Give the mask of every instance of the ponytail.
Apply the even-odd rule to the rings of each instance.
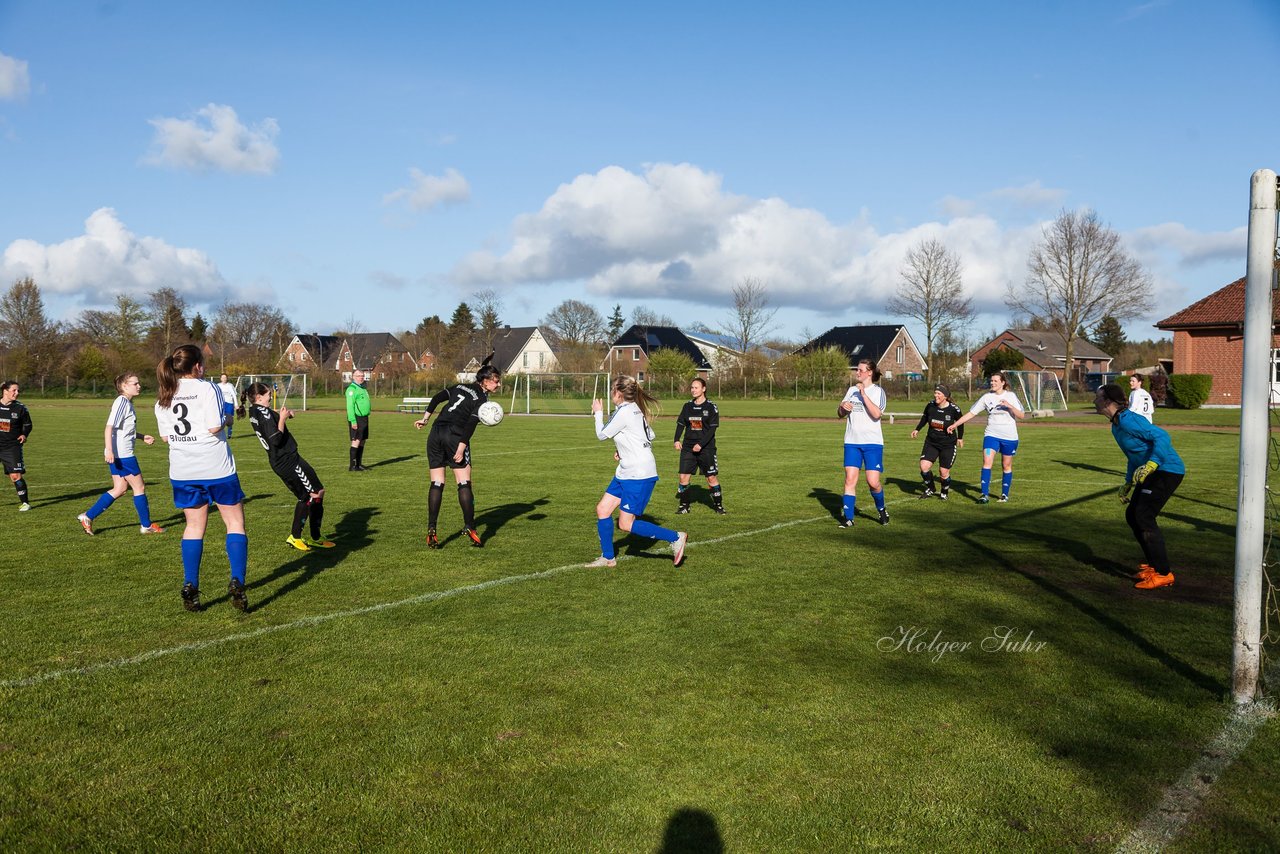
[[[269,393],[270,389],[262,382],[255,382],[245,387],[239,396],[240,406],[237,410],[237,416],[242,419],[246,414],[247,405],[253,401],[258,395]]]
[[[178,388],[180,379],[193,376],[196,368],[203,365],[203,354],[199,348],[191,344],[185,344],[178,347],[157,365],[156,372],[158,383],[157,403],[164,408],[169,407]]]
[[[614,380],[612,387],[614,391],[619,392],[625,402],[635,403],[645,418],[650,418],[650,403],[655,413],[659,410],[658,399],[647,393],[634,377],[627,375],[621,375]]]
[[[126,381],[131,378],[135,378],[139,375],[131,371],[119,374],[115,379],[114,383],[116,390],[123,395],[123,387]]]

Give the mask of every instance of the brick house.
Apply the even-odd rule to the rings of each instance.
[[[874,359],[885,380],[906,374],[923,374],[926,369],[926,363],[905,326],[890,324],[843,326],[834,327],[807,343],[795,352],[802,354],[834,346],[846,354],[851,369],[863,358]]]
[[[515,327],[505,326],[494,331],[490,345],[495,355],[492,363],[504,374],[554,372],[559,370],[557,358],[550,342],[538,327]],[[480,367],[482,357],[473,357],[463,369],[461,373],[473,378]],[[486,345],[478,333],[472,338],[469,349],[474,352],[483,351]]]
[[[1243,330],[1245,310],[1245,276],[1235,281],[1155,324],[1156,328],[1173,332],[1174,354],[1172,372],[1212,375],[1212,386],[1207,405],[1239,406],[1241,402],[1243,351]],[[1280,301],[1273,299],[1272,314],[1273,320],[1271,380],[1274,388],[1280,377],[1280,335],[1276,335],[1276,321],[1280,319]]]
[[[1015,370],[1039,371],[1044,370],[1053,372],[1060,380],[1065,379],[1066,337],[1059,332],[1050,330],[1018,329],[1007,329],[971,353],[971,376],[981,377],[981,364],[988,354],[1001,347],[1018,351],[1023,357],[1023,365]],[[1113,357],[1086,340],[1077,336],[1072,339],[1072,367],[1070,380],[1075,383],[1083,383],[1085,374],[1110,371]]]
[[[355,333],[344,338],[337,352],[337,368],[344,382],[349,381],[354,370],[361,370],[370,378],[384,379],[389,376],[415,371],[416,361],[412,353],[391,333]]]
[[[643,382],[647,371],[649,354],[660,349],[672,349],[686,354],[693,362],[697,375],[706,379],[714,368],[701,349],[677,327],[667,326],[647,326],[633,325],[614,341],[601,365],[601,370],[607,370],[612,375],[628,374]]]
[[[435,355],[429,350],[425,350],[418,357],[416,361],[416,368],[420,371],[429,371],[434,367],[435,361]]]
[[[295,336],[286,348],[281,360],[282,365],[295,372],[303,372],[316,369],[337,369],[337,353],[342,343],[342,339],[336,336],[308,334],[300,334]]]

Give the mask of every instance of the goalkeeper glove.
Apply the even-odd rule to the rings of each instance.
[[[1127,482],[1120,488],[1118,496],[1119,500],[1122,505],[1129,503],[1133,486],[1133,482]]]
[[[1133,483],[1136,485],[1142,484],[1148,476],[1158,468],[1158,464],[1153,461],[1149,461],[1136,470],[1133,476]]]

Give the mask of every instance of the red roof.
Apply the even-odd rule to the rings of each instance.
[[[1156,327],[1162,329],[1180,329],[1202,327],[1243,327],[1245,311],[1245,286],[1246,278],[1242,277],[1178,312],[1156,323]],[[1272,313],[1273,321],[1280,321],[1280,300],[1273,300]]]

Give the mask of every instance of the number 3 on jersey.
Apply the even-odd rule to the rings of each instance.
[[[173,408],[173,412],[176,417],[175,434],[181,436],[185,436],[189,434],[191,430],[191,425],[187,418],[188,412],[188,408],[186,404],[178,403]]]

